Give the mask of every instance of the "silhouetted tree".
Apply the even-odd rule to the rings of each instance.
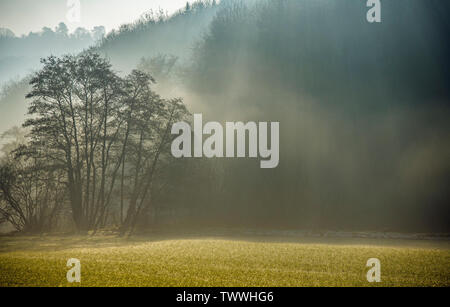
[[[152,91],[150,87],[155,80],[148,74],[135,70],[127,77],[122,79],[113,72],[108,61],[93,53],[84,53],[78,56],[51,57],[42,60],[44,67],[31,79],[32,90],[26,97],[33,100],[29,109],[31,117],[23,126],[31,128],[32,146],[38,149],[47,161],[58,161],[66,173],[68,195],[75,224],[79,230],[95,230],[104,226],[111,210],[119,204],[113,200],[113,194],[120,190],[120,211],[123,231],[131,229],[135,226],[139,212],[149,204],[148,194],[162,156],[167,153],[167,145],[171,138],[170,129],[173,122],[183,117],[187,112],[180,99],[166,101]],[[126,212],[123,218],[126,186],[130,188]],[[120,187],[117,179],[120,174]]]

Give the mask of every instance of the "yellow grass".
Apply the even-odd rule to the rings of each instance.
[[[412,247],[392,241],[388,244],[374,240],[347,242],[329,240],[325,242],[310,240],[267,242],[255,240],[219,239],[215,238],[150,240],[143,237],[132,241],[110,237],[87,238],[83,237],[32,237],[20,238],[2,237],[0,241],[0,286],[200,286],[204,287],[217,286],[252,286],[256,287],[279,286],[450,286],[450,251],[446,242],[443,247],[427,246]],[[369,258],[378,258],[381,262],[382,283],[378,284],[369,284],[366,279],[366,263]],[[69,258],[78,258],[81,262],[81,284],[69,284],[66,279],[67,268],[66,263]]]

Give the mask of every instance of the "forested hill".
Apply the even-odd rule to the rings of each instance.
[[[449,21],[445,14],[450,8],[450,3],[438,0],[403,0],[382,2],[382,22],[373,24],[366,21],[367,8],[365,1],[303,0],[231,0],[213,1],[207,0],[189,4],[170,17],[161,12],[149,12],[136,22],[122,26],[119,30],[109,33],[97,49],[109,57],[119,71],[128,71],[138,64],[141,58],[150,58],[163,54],[179,57],[185,71],[186,82],[197,92],[223,93],[234,87],[235,83],[229,81],[236,76],[245,76],[247,82],[255,82],[257,87],[266,81],[294,92],[315,95],[324,94],[323,101],[331,91],[336,95],[353,92],[352,99],[362,99],[378,103],[386,98],[410,101],[431,98],[435,101],[441,101],[449,95],[447,85],[450,80],[448,35],[450,31]],[[376,92],[368,98],[365,93]]]
[[[249,225],[367,229],[394,229],[418,231],[448,231],[450,214],[448,209],[450,168],[449,159],[450,72],[449,23],[447,13],[450,8],[450,2],[439,0],[382,0],[381,23],[369,23],[366,18],[368,8],[365,1],[343,0],[224,0],[197,2],[168,17],[163,14],[151,14],[108,35],[99,46],[91,48],[109,57],[115,70],[129,72],[139,64],[161,82],[161,71],[172,69],[176,62],[177,92],[193,112],[204,113],[205,120],[256,121],[280,121],[280,165],[276,169],[262,172],[255,161],[241,160],[221,160],[210,170],[202,170],[192,175],[191,185],[182,186],[183,192],[170,194],[177,199],[163,199],[162,203],[181,207],[189,205],[193,218]],[[9,108],[15,100],[3,98],[0,108]],[[154,58],[159,55],[159,73],[155,72]],[[21,87],[12,87],[15,98]],[[26,106],[21,98],[16,105]]]
[[[0,28],[0,85],[11,79],[22,78],[34,70],[40,68],[40,58],[45,57],[51,54],[56,55],[60,55],[68,53],[77,53],[93,45],[98,41],[102,40],[105,34],[105,28],[101,26],[94,27],[94,29],[89,30],[79,27],[73,33],[69,33],[68,27],[62,22],[53,29],[45,26],[40,32],[31,32],[27,35],[17,36],[10,30],[6,28]]]
[[[98,47],[94,49],[103,53],[111,60],[118,70],[128,71],[137,65],[142,58],[151,58],[160,55],[169,55],[177,57],[185,62],[190,58],[192,49],[197,42],[208,32],[209,26],[220,6],[214,1],[206,0],[208,1],[201,1],[187,2],[186,6],[175,13],[169,16],[163,11],[151,11],[147,12],[139,19],[132,23],[123,25],[117,30],[110,32]]]
[[[369,23],[366,18],[368,8],[365,1],[303,0],[223,0],[216,5],[198,4],[196,9],[189,8],[168,19],[126,26],[106,39],[101,48],[121,70],[139,62],[141,57],[151,58],[160,53],[171,54],[184,58],[180,63],[183,98],[192,109],[214,120],[279,120],[281,124],[280,166],[274,171],[261,174],[255,163],[245,161],[220,163],[219,180],[205,182],[204,188],[211,192],[210,199],[219,199],[212,204],[197,202],[203,212],[218,212],[236,222],[255,223],[307,224],[325,228],[342,226],[364,228],[385,226],[403,229],[448,229],[447,221],[449,214],[446,204],[450,196],[444,184],[449,177],[447,159],[448,143],[440,141],[449,137],[448,130],[450,69],[448,55],[450,51],[448,43],[449,23],[445,13],[450,9],[450,3],[438,0],[410,0],[382,1],[382,23]]]
[[[211,24],[208,35],[204,37],[193,56],[194,64],[191,79],[197,91],[217,93],[223,93],[231,89],[236,90],[235,83],[229,81],[243,75],[248,88],[265,84],[299,94],[306,94],[324,101],[336,100],[336,95],[343,98],[379,104],[383,101],[392,100],[414,102],[428,100],[441,101],[449,96],[450,67],[448,37],[450,33],[449,21],[444,12],[448,12],[450,4],[445,1],[400,0],[396,1],[382,1],[381,23],[369,23],[365,17],[369,9],[364,1],[302,0],[276,0],[272,1],[223,1],[217,15]]]
[[[27,81],[24,77],[40,67],[40,58],[52,55],[59,55],[68,53],[75,54],[88,49],[98,52],[109,58],[113,64],[115,69],[124,73],[128,72],[135,68],[143,58],[150,59],[159,55],[163,57],[168,55],[179,64],[190,59],[191,52],[195,44],[207,31],[210,23],[218,8],[216,1],[196,1],[187,5],[171,16],[162,11],[150,11],[146,13],[137,21],[122,25],[119,29],[105,35],[100,26],[91,32],[81,28],[69,35],[66,25],[60,24],[56,29],[44,28],[41,32],[19,37],[7,29],[0,30],[0,84],[3,84],[0,95],[0,107],[3,113],[8,115],[0,122],[0,135],[6,130],[15,125],[21,126],[27,107],[24,98],[28,89]]]

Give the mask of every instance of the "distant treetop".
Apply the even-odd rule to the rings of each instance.
[[[6,37],[10,38],[11,37],[15,37],[15,35],[13,31],[7,28],[0,28],[0,37]]]

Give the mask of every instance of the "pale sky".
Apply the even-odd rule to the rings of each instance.
[[[53,28],[60,22],[65,22],[71,31],[79,27],[91,29],[95,26],[102,25],[106,27],[107,32],[118,27],[122,24],[131,22],[137,19],[145,12],[151,9],[155,10],[162,9],[170,14],[185,6],[187,0],[79,0],[81,5],[80,14],[80,22],[70,22],[67,17],[71,4],[69,3],[77,0],[0,0],[0,27],[10,28],[18,37],[23,34],[27,34],[31,31],[37,32],[44,26]]]

